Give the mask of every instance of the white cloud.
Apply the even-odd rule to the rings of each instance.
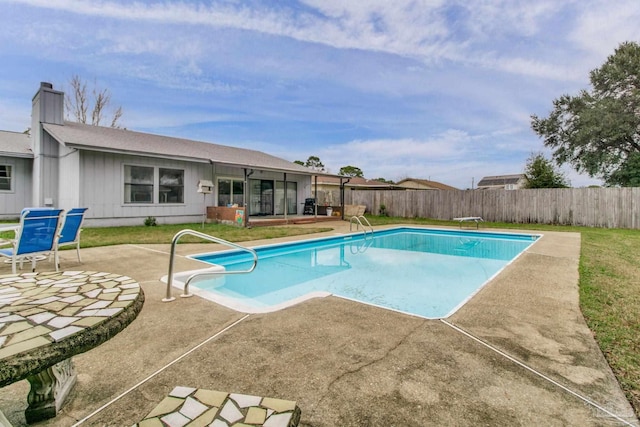
[[[393,161],[396,157],[405,158],[409,156],[416,158],[445,159],[460,153],[465,147],[470,140],[470,138],[466,133],[461,131],[452,130],[428,140],[418,140],[413,138],[409,138],[392,140],[388,139],[370,140],[358,140],[349,142],[341,146],[337,149],[325,149],[327,154],[334,155],[338,157],[346,151],[348,152],[353,151],[358,153],[364,158],[371,161]]]
[[[559,2],[554,0],[523,1],[503,0],[477,0],[473,2],[459,2],[465,6],[465,10],[469,15],[467,26],[475,37],[486,38],[490,36],[494,37],[498,35],[503,36],[515,35],[522,36],[533,36],[544,30],[543,23],[556,14],[563,8],[572,3],[568,1]]]
[[[470,136],[465,132],[457,130],[449,130],[428,139],[420,140],[415,138],[359,140],[351,141],[344,144],[335,144],[329,147],[321,148],[315,153],[331,171],[337,173],[341,167],[349,165],[356,166],[363,170],[367,178],[383,178],[397,180],[408,177],[437,179],[451,185],[463,185],[472,178],[477,161],[469,161],[470,154],[478,152],[479,148],[473,141],[479,137]],[[348,155],[355,152],[358,155]]]
[[[184,71],[199,75],[204,72],[200,62],[205,60],[209,48],[216,50],[216,44],[223,43],[229,35],[216,34],[220,39],[208,40],[202,29],[230,29],[266,34],[300,42],[328,46],[333,48],[385,53],[414,59],[429,65],[446,61],[521,75],[539,77],[555,80],[576,80],[585,66],[563,57],[547,47],[529,43],[535,36],[552,40],[555,32],[559,38],[564,32],[571,31],[571,39],[582,49],[605,51],[611,49],[612,42],[630,32],[638,34],[637,26],[633,27],[640,15],[632,0],[614,8],[607,2],[595,1],[583,6],[581,2],[484,0],[473,2],[446,2],[442,0],[400,0],[392,2],[382,0],[355,2],[308,0],[302,2],[305,8],[294,8],[292,4],[274,6],[268,3],[251,4],[224,2],[201,3],[167,2],[149,4],[138,2],[64,0],[53,2],[46,0],[14,0],[11,2],[83,16],[137,23],[125,34],[110,26],[98,34],[104,40],[103,53],[147,54],[171,57],[177,62],[186,61]],[[561,18],[574,10],[579,14],[578,24]],[[523,49],[503,49],[510,42],[514,45],[522,43]],[[554,49],[563,50],[562,41],[558,40]],[[613,23],[623,22],[623,29]],[[59,33],[52,38],[59,41]],[[152,26],[162,26],[160,31]]]
[[[120,3],[112,1],[83,1],[65,0],[53,2],[46,0],[14,0],[13,2],[48,9],[89,16],[127,21],[138,21],[150,23],[175,24],[244,30],[290,38],[304,42],[318,43],[340,48],[367,50],[414,56],[442,55],[449,47],[435,42],[448,35],[444,19],[437,13],[441,2],[419,1],[379,2],[340,6],[336,3],[308,2],[319,13],[295,12],[290,8],[270,8],[264,5],[254,8],[230,3],[190,4],[181,2],[146,4],[137,2],[131,3]]]
[[[636,0],[620,0],[615,2],[588,1],[584,3],[583,7],[578,10],[577,23],[569,35],[569,39],[574,43],[591,54],[591,59],[596,61],[595,65],[601,65],[619,44],[625,41],[640,41],[640,27],[638,23],[640,19],[640,6]]]

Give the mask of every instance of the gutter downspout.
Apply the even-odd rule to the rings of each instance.
[[[287,216],[288,210],[288,206],[287,187],[287,174],[288,173],[284,172],[284,216],[285,224],[288,224]]]
[[[209,160],[211,167],[211,182],[215,185],[215,167],[213,159],[209,159]],[[218,204],[214,201],[216,200],[215,195],[218,190],[214,186],[215,190],[213,188],[212,191],[212,206],[214,206]],[[205,202],[205,211],[208,215],[206,204]]]
[[[244,181],[243,186],[244,184],[243,195],[243,203],[245,212],[244,225],[245,228],[249,228],[249,205],[247,202],[247,195],[250,188],[248,184],[249,177],[255,172],[251,168],[249,173],[247,168],[244,168]]]
[[[318,202],[317,197],[318,191],[317,187],[318,185],[317,181],[318,177],[317,175],[314,175],[315,184],[314,197],[314,218],[316,222],[317,220],[317,208]]]
[[[345,199],[344,194],[345,185],[350,182],[351,178],[349,176],[343,184],[343,179],[341,176],[340,180],[340,184],[341,202],[341,219],[344,220],[345,218],[345,208],[344,203]]]

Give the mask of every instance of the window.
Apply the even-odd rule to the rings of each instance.
[[[218,179],[218,206],[226,206],[236,204],[239,206],[243,206],[244,194],[244,186],[243,180],[225,179]]]
[[[125,203],[153,203],[154,187],[154,167],[133,166],[125,165],[124,170],[125,179],[124,180],[124,199]]]
[[[150,166],[144,166],[124,165],[124,203],[138,204],[140,203],[147,204],[184,203],[184,170],[164,168],[158,168]]]
[[[12,165],[0,165],[0,191],[12,191]]]
[[[237,204],[239,206],[243,206],[244,200],[244,182],[241,180],[233,180],[232,189],[233,190],[232,195],[232,202],[233,204]]]
[[[159,203],[184,203],[184,171],[182,170],[159,168]]]

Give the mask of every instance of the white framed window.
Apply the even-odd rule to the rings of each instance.
[[[218,193],[218,206],[223,206],[234,205],[243,206],[244,196],[244,183],[242,179],[224,178],[219,178],[217,187]]]
[[[13,187],[13,181],[12,177],[13,169],[12,165],[4,164],[0,164],[0,191],[12,191]]]
[[[152,166],[132,165],[123,165],[124,181],[124,204],[184,204],[184,170],[178,169],[156,167]]]
[[[125,165],[124,168],[124,203],[143,203],[150,204],[154,202],[154,167],[143,166]]]
[[[184,171],[177,169],[159,168],[159,203],[184,203]]]

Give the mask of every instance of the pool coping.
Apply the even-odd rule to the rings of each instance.
[[[507,267],[533,246],[543,237],[544,233],[491,231],[483,230],[463,230],[425,226],[407,225],[395,225],[378,229],[389,232],[407,229],[421,229],[439,231],[464,235],[490,235],[494,237],[502,235],[513,236],[529,236],[535,239],[524,249],[488,278],[461,301],[443,316],[426,316],[344,296],[327,291],[314,291],[280,303],[267,306],[258,307],[242,303],[239,299],[223,295],[197,286],[197,281],[190,282],[187,295],[183,292],[180,296],[185,297],[198,296],[236,311],[250,314],[273,313],[315,298],[323,298],[331,296],[375,307],[429,320],[447,319],[454,314],[461,308]],[[239,249],[223,249],[216,251],[212,251],[187,255],[187,257],[208,266],[203,268],[174,273],[172,282],[173,288],[184,290],[186,281],[195,274],[218,268],[224,270],[222,266],[204,261],[199,258],[209,255],[225,253],[237,253]],[[245,246],[257,251],[272,248],[314,242],[337,240],[351,236],[358,236],[363,232],[355,231],[331,236],[313,237],[292,241]],[[159,279],[166,284],[168,280],[168,274]]]

